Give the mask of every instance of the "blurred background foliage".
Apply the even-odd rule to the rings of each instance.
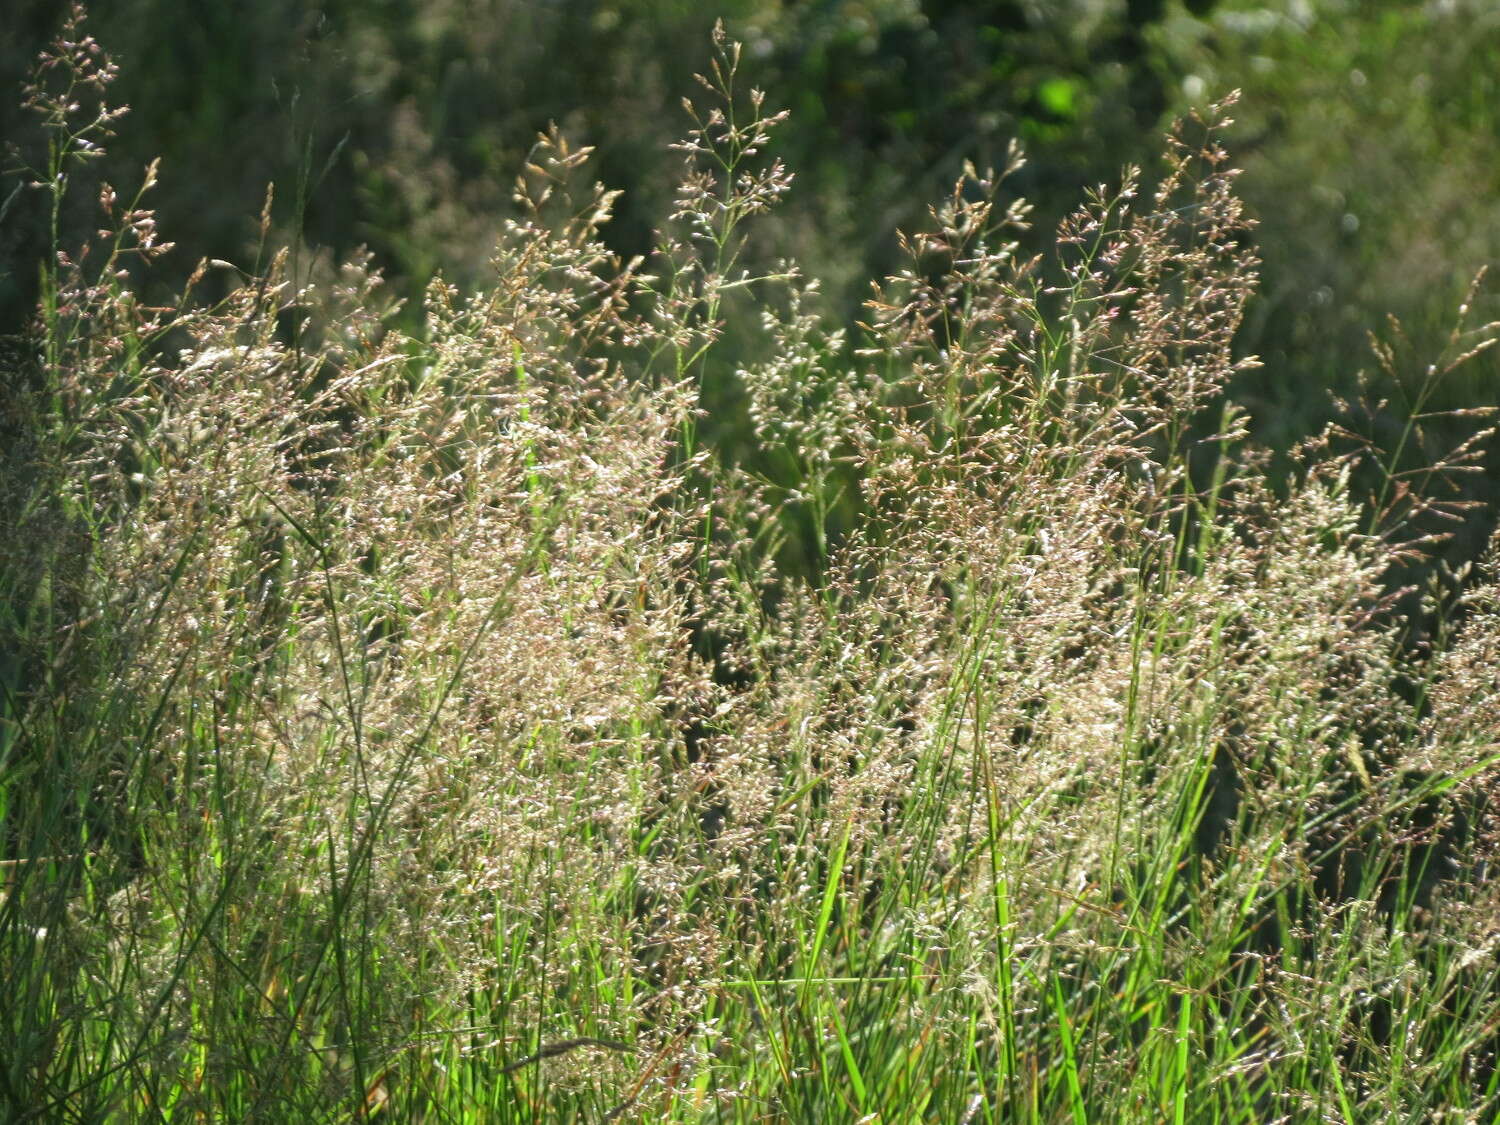
[[[694,93],[716,16],[745,47],[743,79],[768,91],[768,106],[792,111],[778,150],[799,177],[781,216],[761,231],[767,255],[794,254],[823,284],[830,312],[853,320],[870,278],[896,266],[894,229],[916,227],[968,160],[998,166],[1012,137],[1024,143],[1030,162],[1013,187],[1036,204],[1036,245],[1089,184],[1114,181],[1127,161],[1150,165],[1170,117],[1237,87],[1245,91],[1232,144],[1264,256],[1263,287],[1241,339],[1267,362],[1238,389],[1263,439],[1282,449],[1330,417],[1329,392],[1351,393],[1357,373],[1374,368],[1366,333],[1394,313],[1411,339],[1397,381],[1375,372],[1371,394],[1396,400],[1442,348],[1471,275],[1500,251],[1500,6],[1485,0],[728,0],[266,0],[247,5],[196,0],[98,0],[89,26],[123,67],[115,98],[133,107],[116,140],[111,179],[160,154],[163,180],[153,197],[165,231],[178,241],[177,281],[204,255],[254,266],[265,184],[276,182],[272,240],[303,245],[312,266],[368,246],[397,293],[411,301],[436,270],[461,284],[481,280],[500,224],[513,213],[512,184],[538,131],[555,121],[574,143],[598,146],[594,175],[625,192],[608,236],[623,255],[646,252],[669,203],[681,158],[668,147],[687,124],[679,100]],[[0,229],[0,313],[10,325],[24,323],[45,238],[37,193],[19,193]],[[10,0],[10,33],[0,40],[0,72],[12,92],[62,18],[61,0]],[[1465,369],[1433,406],[1464,406],[1494,400],[1496,365],[1488,359]],[[0,105],[0,129],[25,151],[29,127],[13,94]],[[1480,321],[1498,315],[1492,287],[1471,314]]]

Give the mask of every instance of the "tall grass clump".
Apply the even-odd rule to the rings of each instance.
[[[579,180],[587,155],[553,133],[538,140],[485,290],[429,285],[420,331],[399,332],[367,261],[304,277],[283,252],[254,272],[209,260],[171,301],[147,300],[150,261],[165,250],[143,196],[99,185],[97,234],[74,244],[63,222],[108,134],[110,67],[74,17],[28,93],[52,140],[33,182],[55,219],[36,322],[7,359],[0,750],[2,1116],[13,1121],[1346,1121],[1486,1121],[1496,1113],[1500,906],[1492,881],[1500,610],[1493,556],[1412,644],[1409,599],[1391,586],[1445,515],[1441,481],[1476,464],[1484,432],[1422,476],[1392,476],[1378,504],[1355,492],[1379,456],[1332,430],[1275,481],[1223,396],[1256,264],[1221,135],[1224,105],[1174,132],[1159,176],[1092,193],[1043,259],[1018,257],[1004,175],[972,171],[903,244],[910,266],[877,286],[852,339],[819,319],[816,286],[787,262],[761,269],[745,234],[791,183],[766,150],[778,118],[735,90],[738,50],[718,35],[705,108],[693,109],[682,189],[649,260],[618,262],[600,240],[614,196]],[[732,452],[701,425],[704,382],[732,375],[744,439]],[[1429,383],[1495,337],[1460,325]],[[716,347],[731,328],[750,351],[732,370]],[[193,296],[212,271],[229,293],[216,303]]]

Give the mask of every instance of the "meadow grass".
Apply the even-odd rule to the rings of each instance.
[[[56,244],[35,326],[7,370],[1,688],[0,1116],[13,1121],[1488,1122],[1499,1104],[1494,782],[1500,755],[1500,588],[1483,565],[1448,599],[1391,588],[1445,517],[1442,482],[1475,466],[1486,430],[1422,474],[1389,475],[1375,498],[1350,483],[1395,462],[1335,430],[1300,449],[1294,475],[1273,481],[1224,393],[1257,263],[1221,136],[1225,106],[1176,129],[1153,187],[1136,172],[1086,200],[1042,259],[1020,258],[1010,235],[1027,220],[999,173],[972,171],[904,243],[910,267],[876,286],[854,339],[818,317],[816,287],[789,262],[759,268],[748,234],[792,182],[766,150],[779,119],[735,87],[738,49],[721,36],[684,144],[683,186],[650,260],[620,263],[599,241],[613,195],[580,179],[588,153],[543,136],[516,186],[523,213],[496,249],[488,289],[429,286],[421,331],[398,331],[367,262],[304,278],[284,252],[256,272],[207,261],[170,304],[140,296],[161,240],[142,198],[99,185],[99,234],[70,245],[60,219],[110,135],[109,64],[75,17],[28,92],[53,141],[34,179],[51,202]],[[700,403],[729,322],[754,351],[732,374],[748,441],[732,452],[708,440]],[[1430,387],[1495,335],[1462,325],[1418,382]],[[222,302],[192,296],[210,270],[228,279]]]

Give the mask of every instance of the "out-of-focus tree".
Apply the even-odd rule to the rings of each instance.
[[[554,120],[576,144],[597,146],[592,175],[625,191],[608,234],[622,254],[644,253],[669,206],[681,156],[668,148],[686,124],[679,98],[694,95],[716,16],[746,45],[741,77],[793,114],[776,141],[798,178],[777,222],[764,229],[764,254],[796,253],[841,315],[854,315],[868,279],[895,264],[893,229],[918,225],[966,160],[998,165],[1012,137],[1024,143],[1031,161],[1011,186],[1035,202],[1038,241],[1087,184],[1114,179],[1121,164],[1149,156],[1168,117],[1239,86],[1245,91],[1232,144],[1265,262],[1263,294],[1252,306],[1242,345],[1267,361],[1242,387],[1265,435],[1284,443],[1326,417],[1326,391],[1370,361],[1364,332],[1390,310],[1407,322],[1414,356],[1438,349],[1468,276],[1500,250],[1500,146],[1497,141],[1500,10],[1486,0],[971,0],[539,0],[263,0],[251,6],[156,0],[98,0],[89,25],[124,67],[115,92],[133,108],[115,145],[116,168],[163,156],[162,186],[153,194],[184,274],[197,254],[247,261],[254,253],[265,183],[276,181],[275,236],[340,256],[365,243],[401,293],[412,297],[436,269],[461,282],[482,276],[498,228],[513,211],[511,185],[538,131]],[[41,193],[19,193],[0,227],[0,323],[16,325],[30,303],[45,226],[35,221]],[[15,92],[38,47],[61,20],[64,0],[13,0],[0,51],[0,81]],[[25,147],[25,119],[13,98],[0,98],[0,133]],[[1465,400],[1495,368],[1478,364],[1446,404]]]
[[[1320,387],[1343,385],[1360,368],[1373,367],[1366,334],[1395,313],[1411,338],[1413,358],[1435,359],[1475,270],[1500,258],[1500,9],[1485,0],[1358,0],[1280,0],[1275,4],[1226,1],[1210,22],[1181,21],[1163,30],[1180,36],[1186,90],[1200,96],[1237,85],[1245,90],[1234,154],[1245,170],[1240,186],[1258,218],[1264,285],[1242,337],[1244,347],[1262,354],[1267,366],[1246,384],[1269,432],[1284,439],[1323,413]],[[1466,369],[1437,405],[1471,405],[1488,400],[1476,383],[1494,380],[1495,366],[1483,361]],[[1492,296],[1471,314],[1489,320],[1500,313]]]
[[[1019,187],[1060,209],[1082,183],[1110,177],[1121,162],[1151,150],[1174,83],[1148,34],[1167,11],[1161,2],[983,0],[826,0],[816,3],[728,0],[714,7],[681,0],[585,3],[532,0],[269,0],[253,5],[184,4],[181,0],[102,1],[91,9],[90,27],[123,65],[117,95],[133,107],[116,148],[138,161],[161,154],[165,177],[155,197],[165,228],[197,252],[236,260],[254,243],[264,184],[276,180],[279,232],[341,255],[362,242],[410,293],[438,268],[457,278],[479,274],[500,223],[511,210],[510,185],[538,131],[555,120],[575,143],[597,146],[596,176],[626,192],[610,235],[623,253],[645,252],[669,200],[680,158],[667,147],[685,127],[679,99],[692,95],[716,16],[746,45],[745,77],[794,114],[781,139],[799,179],[780,243],[859,294],[869,271],[887,264],[893,227],[917,223],[967,159],[997,163],[1013,136],[1028,144],[1033,162]],[[65,7],[61,0],[19,0],[18,32],[0,53],[0,75],[13,90]],[[0,299],[13,306],[25,296],[27,281],[13,276]],[[7,136],[21,136],[17,110],[8,103],[0,114]]]

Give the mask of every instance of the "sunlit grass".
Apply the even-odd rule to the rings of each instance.
[[[8,1120],[1053,1122],[1486,1121],[1496,1112],[1496,900],[1490,880],[1500,618],[1486,573],[1441,620],[1431,652],[1407,645],[1389,577],[1419,554],[1437,480],[1473,465],[1477,442],[1366,505],[1335,434],[1303,450],[1293,478],[1272,482],[1222,390],[1248,363],[1232,346],[1256,268],[1216,112],[1177,129],[1154,187],[1134,171],[1067,221],[1049,259],[1021,261],[1008,235],[1027,219],[998,174],[974,170],[907,244],[911,267],[878,287],[852,344],[813,313],[815,287],[789,265],[751,274],[743,240],[791,182],[765,152],[778,119],[735,91],[737,48],[720,38],[688,141],[683,187],[651,261],[621,264],[598,241],[612,195],[576,186],[587,155],[544,137],[519,187],[530,208],[495,251],[493,287],[470,295],[433,282],[423,332],[404,336],[380,315],[379,279],[360,261],[313,285],[282,255],[219,304],[145,308],[132,287],[160,246],[150,212],[101,193],[111,240],[43,264],[43,303],[7,419],[0,724],[4,1115]],[[109,136],[108,68],[75,24],[31,92],[55,139],[40,181],[58,205]],[[726,317],[757,322],[763,354],[736,372],[758,456],[731,457],[700,439],[700,394]],[[1432,380],[1493,338],[1489,328],[1456,333]],[[782,566],[791,535],[807,538],[798,568]]]

